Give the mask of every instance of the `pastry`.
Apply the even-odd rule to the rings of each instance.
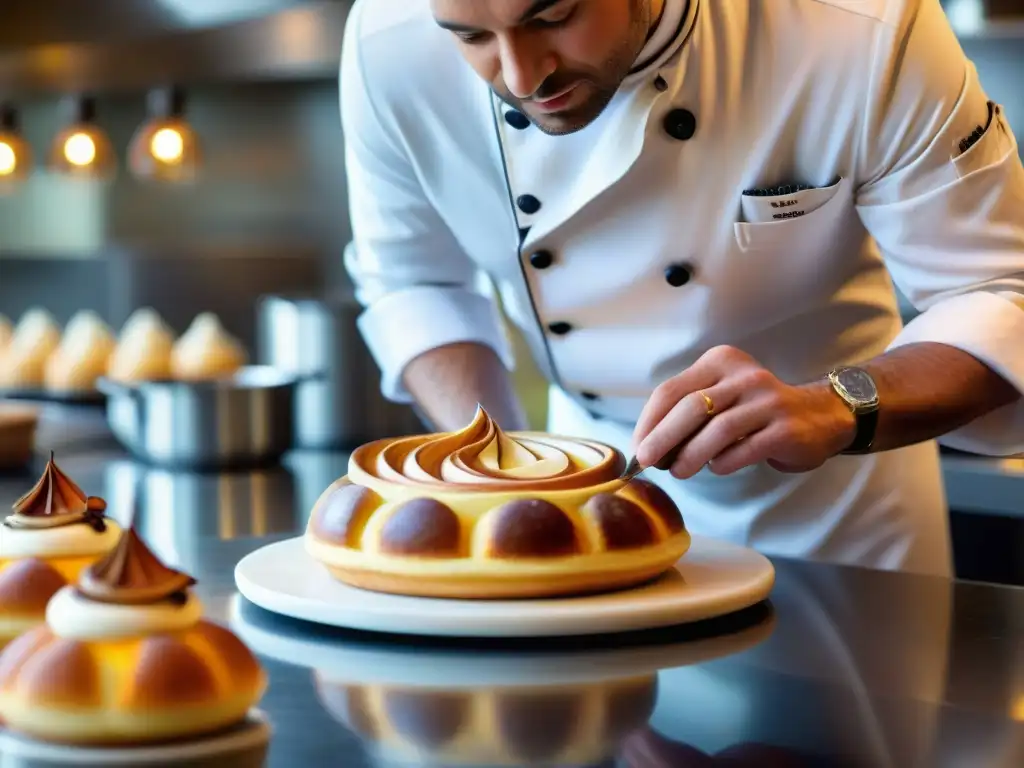
[[[80,745],[153,743],[203,735],[241,723],[263,694],[267,682],[265,673],[249,649],[229,630],[203,619],[203,604],[190,588],[196,582],[188,575],[163,565],[131,528],[123,532],[114,550],[84,571],[77,585],[63,587],[48,604],[45,624],[32,629],[9,644],[0,656],[0,717],[9,729],[37,739]]]
[[[47,311],[40,309],[34,309],[26,313],[15,327],[12,338],[0,357],[0,386],[10,388],[38,388],[43,385],[45,365],[48,359],[60,343],[60,328]]]
[[[0,401],[0,470],[26,467],[32,459],[39,419],[39,411],[35,408]]]
[[[13,334],[13,328],[8,318],[0,313],[0,356],[1,356],[9,344]]]
[[[0,522],[0,645],[28,629],[44,621],[47,603],[59,589],[76,580],[83,569],[105,555],[116,545],[120,530],[116,523],[103,515],[106,505],[102,499],[88,496],[56,466],[52,454],[43,474],[35,486],[13,505],[13,513]]]
[[[74,316],[67,326],[57,350],[49,357],[45,367],[45,386],[51,391],[88,391],[94,389],[96,380],[106,374],[110,358],[116,344],[114,337],[106,323],[94,312],[84,311]]]
[[[620,743],[632,732],[646,724],[654,710],[657,694],[657,678],[655,674],[597,682],[550,686],[482,686],[467,690],[389,685],[351,685],[317,672],[314,677],[318,699],[332,716],[368,744],[370,752],[392,764],[462,766],[595,765],[614,756]]]
[[[484,410],[479,408],[472,422],[462,431],[382,440],[363,445],[351,455],[347,475],[330,486],[315,503],[305,533],[306,551],[342,582],[367,589],[408,595],[465,598],[522,598],[604,591],[649,581],[667,571],[689,549],[690,539],[679,510],[660,487],[639,478],[625,484],[619,477],[625,466],[623,454],[605,444],[532,432],[504,434]]]
[[[145,307],[133,313],[123,327],[108,365],[108,377],[113,380],[128,383],[143,381],[164,380],[170,378],[171,364],[171,355],[175,339],[172,331],[154,310]]]
[[[228,334],[217,317],[210,313],[204,313],[195,318],[191,326],[176,344],[172,354],[172,375],[176,380],[197,381],[231,377],[246,363],[247,356],[240,343]]]

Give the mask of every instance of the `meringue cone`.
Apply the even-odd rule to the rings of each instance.
[[[117,344],[109,360],[107,375],[115,381],[132,382],[150,380],[167,380],[171,374],[171,356],[174,343],[174,334],[159,315],[153,309],[145,308],[134,312],[123,327]]]
[[[51,315],[44,309],[34,309],[26,313],[15,328],[10,342],[0,355],[0,386],[11,388],[34,388],[43,386],[46,361],[60,344],[60,329]]]
[[[230,377],[246,364],[247,356],[241,344],[224,329],[219,319],[213,313],[203,313],[196,318],[188,330],[177,343],[172,353],[172,375],[175,379],[196,381]]]
[[[109,361],[116,345],[113,335],[106,323],[95,312],[83,311],[76,315],[67,326],[59,347],[48,359],[45,369],[45,384],[48,389],[59,391],[80,391],[93,389],[97,379],[107,373]]]
[[[95,563],[83,572],[78,589],[84,595],[94,601],[127,605],[154,603],[173,597],[196,583],[191,576],[164,565],[146,545],[132,527],[124,532],[116,547],[103,559]]]

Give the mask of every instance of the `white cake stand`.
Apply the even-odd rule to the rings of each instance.
[[[8,731],[0,731],[0,768],[18,768],[44,764],[48,766],[129,766],[164,765],[179,763],[215,764],[231,758],[231,765],[251,765],[255,768],[264,764],[265,751],[271,737],[272,729],[266,716],[259,709],[252,709],[245,721],[236,727],[203,737],[164,744],[122,747],[82,747],[42,742]]]
[[[753,550],[722,541],[694,536],[690,550],[669,573],[656,581],[633,589],[580,597],[531,600],[454,600],[399,596],[362,590],[340,583],[306,553],[301,537],[271,544],[244,557],[234,569],[237,588],[246,599],[266,610],[293,618],[341,628],[401,634],[473,637],[530,637],[601,634],[666,627],[719,617],[748,608],[766,599],[774,584],[775,572],[770,560]]]

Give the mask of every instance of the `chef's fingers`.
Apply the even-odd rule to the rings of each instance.
[[[656,387],[644,407],[637,421],[633,435],[633,446],[635,455],[639,458],[639,447],[651,433],[681,401],[700,390],[708,390],[718,383],[721,377],[716,368],[698,361],[694,365]],[[698,395],[698,400],[704,401]]]
[[[714,474],[721,475],[731,474],[751,465],[767,461],[772,452],[778,447],[779,437],[779,432],[770,424],[764,428],[747,435],[743,439],[722,451],[709,464],[709,468]]]
[[[756,402],[738,404],[711,418],[709,422],[692,437],[682,449],[671,467],[671,474],[678,479],[687,479],[694,476],[705,466],[749,435],[759,432],[771,422],[772,415]]]
[[[657,422],[636,448],[635,456],[642,466],[647,467],[657,465],[672,452],[687,441],[708,422],[708,399],[713,403],[716,413],[725,411],[735,403],[739,393],[733,388],[724,383],[687,394],[672,407],[661,420]]]

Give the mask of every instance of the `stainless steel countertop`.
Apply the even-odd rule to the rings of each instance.
[[[181,475],[142,468],[112,449],[58,455],[60,465],[90,494],[106,496],[113,517],[126,521],[138,492],[138,526],[160,556],[198,577],[200,593],[212,618],[242,627],[255,639],[272,682],[262,705],[274,727],[267,765],[274,767],[456,765],[460,745],[490,745],[507,756],[507,765],[536,765],[567,742],[586,752],[585,725],[595,723],[593,707],[616,678],[640,671],[658,675],[649,697],[607,699],[623,727],[602,761],[590,753],[588,763],[558,762],[562,766],[653,768],[722,765],[707,756],[746,744],[746,757],[728,766],[1024,766],[1024,590],[778,560],[778,581],[770,603],[728,620],[681,630],[582,641],[564,639],[525,644],[430,641],[324,630],[275,617],[241,601],[234,590],[233,567],[241,556],[269,542],[298,534],[321,490],[345,470],[347,454],[294,454],[283,468],[232,475]],[[35,480],[37,467],[31,473],[0,478],[0,507],[6,507]],[[399,732],[420,745],[419,756],[399,762],[393,751]],[[339,721],[343,699],[358,735]],[[385,689],[360,686],[382,674],[390,680]],[[430,751],[449,744],[446,760],[430,761]],[[351,707],[358,702],[377,701],[380,709]],[[508,690],[518,681],[529,686],[528,694]],[[470,718],[495,711],[497,720]]]

